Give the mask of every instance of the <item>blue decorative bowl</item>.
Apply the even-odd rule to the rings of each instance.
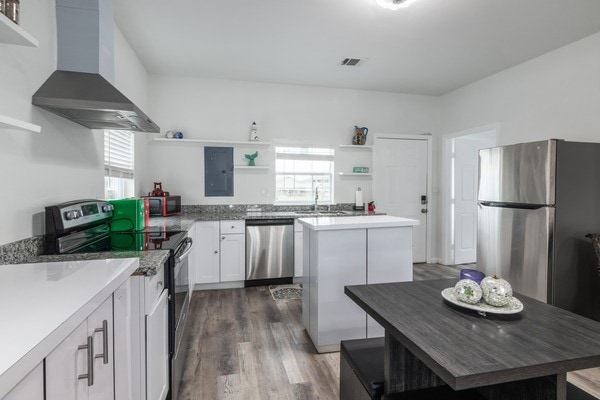
[[[483,279],[484,277],[485,279],[485,274],[482,272],[477,270],[471,269],[462,269],[460,272],[460,279],[469,279],[474,281],[478,284],[480,284]]]

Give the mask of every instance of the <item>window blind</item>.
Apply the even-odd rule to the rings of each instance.
[[[132,132],[128,131],[110,131],[108,130],[104,132],[104,156],[105,176],[110,177],[133,179],[134,175],[134,136]]]

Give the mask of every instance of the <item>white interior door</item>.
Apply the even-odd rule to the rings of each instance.
[[[427,196],[428,156],[428,141],[424,139],[382,138],[376,138],[375,142],[373,191],[377,210],[384,212],[389,215],[420,220],[420,225],[413,227],[413,262],[426,262],[427,256],[427,204],[422,204],[422,196]]]
[[[476,200],[478,173],[478,158],[479,142],[474,140],[462,139],[458,138],[454,140],[454,202],[454,264],[472,263],[476,261],[477,213],[477,204]]]
[[[492,147],[495,145],[495,131],[485,131],[452,139],[452,159],[451,178],[452,186],[451,191],[452,223],[452,245],[454,260],[454,264],[475,263],[477,258],[477,215],[478,155],[480,149]]]

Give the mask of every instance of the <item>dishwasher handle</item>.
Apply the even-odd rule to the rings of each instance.
[[[251,220],[246,220],[246,226],[264,226],[285,225],[293,225],[294,223],[294,219],[255,219]]]

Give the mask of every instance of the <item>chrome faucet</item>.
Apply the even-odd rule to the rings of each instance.
[[[316,213],[318,209],[317,207],[317,203],[319,196],[318,190],[318,186],[315,186],[315,196],[314,201],[315,199],[314,206],[314,210]]]

